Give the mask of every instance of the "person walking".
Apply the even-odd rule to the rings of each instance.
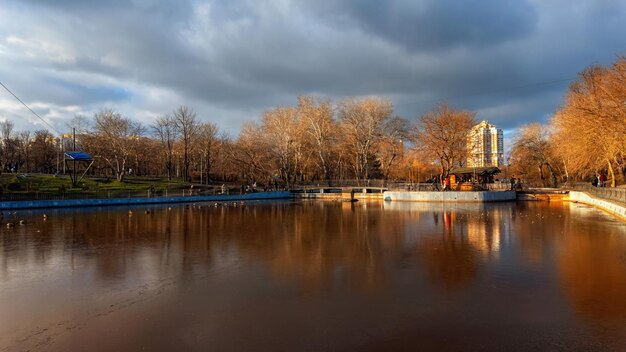
[[[600,173],[599,178],[598,187],[605,187],[606,177],[604,173]]]

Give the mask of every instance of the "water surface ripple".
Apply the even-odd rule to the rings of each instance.
[[[565,203],[443,204],[376,202],[304,202],[263,202],[164,206],[25,211],[5,215],[4,222],[26,219],[26,225],[0,229],[0,351],[158,351],[187,350],[242,351],[373,351],[385,350],[490,351],[626,351],[626,224],[590,207]]]

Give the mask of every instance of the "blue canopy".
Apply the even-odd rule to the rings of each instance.
[[[94,160],[92,156],[84,152],[80,151],[72,151],[70,152],[66,152],[64,153],[66,161],[67,160],[83,161],[87,161]]]

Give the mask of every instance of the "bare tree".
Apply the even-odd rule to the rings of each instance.
[[[189,165],[190,163],[189,158],[191,146],[194,140],[197,136],[199,124],[196,119],[196,113],[191,109],[182,105],[174,111],[173,116],[176,128],[180,136],[183,147],[183,179],[186,181],[190,181]]]
[[[78,114],[75,114],[73,118],[66,124],[66,127],[70,130],[74,129],[75,131],[78,135],[85,134],[89,132],[91,128],[91,124],[89,120],[86,116]]]
[[[34,132],[34,136],[32,144],[32,150],[31,155],[32,165],[35,172],[52,173],[55,169],[56,147],[56,139],[51,133],[46,130],[38,130]]]
[[[1,170],[10,171],[12,165],[10,166],[13,157],[15,152],[15,148],[13,138],[13,134],[14,124],[10,121],[6,120],[0,122],[0,135],[1,141],[0,146],[1,156],[0,164]]]
[[[372,98],[365,98],[361,100],[346,99],[341,102],[339,106],[339,115],[341,126],[341,130],[345,139],[344,146],[346,152],[350,154],[355,175],[358,180],[368,180],[375,172],[375,165],[372,164],[376,159],[375,151],[384,134],[385,126],[390,119],[393,112],[393,108],[391,103],[388,99]]]
[[[86,143],[91,151],[107,162],[107,163],[113,171],[118,181],[123,181],[127,169],[127,165],[133,154],[136,150],[139,139],[144,130],[141,125],[123,116],[119,113],[109,109],[105,109],[98,112],[94,115],[94,130],[86,139]]]
[[[399,117],[394,117],[385,124],[381,140],[377,149],[377,155],[381,165],[384,180],[388,180],[395,165],[403,155],[404,151],[405,143],[408,133],[408,121]]]
[[[30,172],[30,164],[32,145],[32,139],[30,131],[22,131],[18,133],[16,140],[17,151],[16,169],[20,169],[25,165],[25,172]]]
[[[165,115],[157,118],[155,122],[151,126],[153,133],[160,141],[165,150],[165,164],[168,180],[172,180],[173,164],[173,151],[177,136],[177,129],[173,118],[169,115]]]
[[[455,166],[460,165],[465,161],[467,153],[467,137],[470,130],[475,123],[474,118],[475,114],[471,112],[458,110],[450,107],[445,103],[438,106],[432,111],[420,117],[418,123],[417,127],[414,131],[414,139],[416,143],[416,147],[421,149],[426,156],[439,163],[442,178],[448,176],[450,170]]]
[[[228,153],[228,159],[232,162],[243,179],[252,182],[274,176],[272,169],[273,168],[269,150],[263,133],[261,127],[256,124],[251,122],[247,122],[243,126],[238,139],[234,143],[230,143],[226,152]]]
[[[313,147],[317,156],[318,164],[322,171],[323,176],[331,186],[333,174],[331,164],[338,136],[338,125],[333,118],[333,108],[330,100],[324,100],[316,102],[314,98],[309,96],[300,96],[298,99],[298,110],[305,127],[306,131],[311,139]]]
[[[288,185],[295,179],[300,169],[302,161],[303,145],[303,131],[299,119],[297,109],[292,107],[281,107],[264,112],[262,122],[262,132],[272,157],[276,162],[276,168],[284,182]]]
[[[203,123],[199,125],[198,132],[198,149],[201,155],[201,168],[200,172],[205,175],[205,180],[208,185],[210,181],[210,174],[219,153],[219,146],[220,146],[218,137],[219,129],[217,125],[213,123]]]

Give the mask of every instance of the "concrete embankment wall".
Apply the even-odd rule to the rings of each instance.
[[[521,193],[517,192],[517,200],[528,201],[540,201],[557,202],[566,200],[568,197],[568,193],[529,193],[527,192]]]
[[[404,191],[400,192],[388,191],[384,193],[384,199],[391,201],[402,201],[425,202],[488,202],[511,201],[516,199],[516,193],[513,191],[488,191],[474,192],[470,191],[458,192],[454,191],[438,192],[426,192],[422,191],[410,192]]]
[[[348,200],[352,199],[351,193],[294,193],[294,198],[306,199],[329,200]],[[364,193],[354,192],[353,198],[359,200],[382,200],[384,193]]]
[[[592,197],[592,196],[587,193],[578,191],[570,191],[569,196],[566,200],[573,202],[578,202],[590,205],[596,207],[612,214],[626,221],[626,206],[610,201]]]
[[[262,200],[293,199],[292,192],[284,191],[282,192],[262,192],[239,195],[222,195],[200,196],[172,197],[142,198],[120,198],[98,199],[79,199],[57,200],[13,201],[4,201],[0,202],[0,210],[43,208],[72,207],[101,206],[138,205],[154,204],[175,203],[210,202],[231,201]]]

